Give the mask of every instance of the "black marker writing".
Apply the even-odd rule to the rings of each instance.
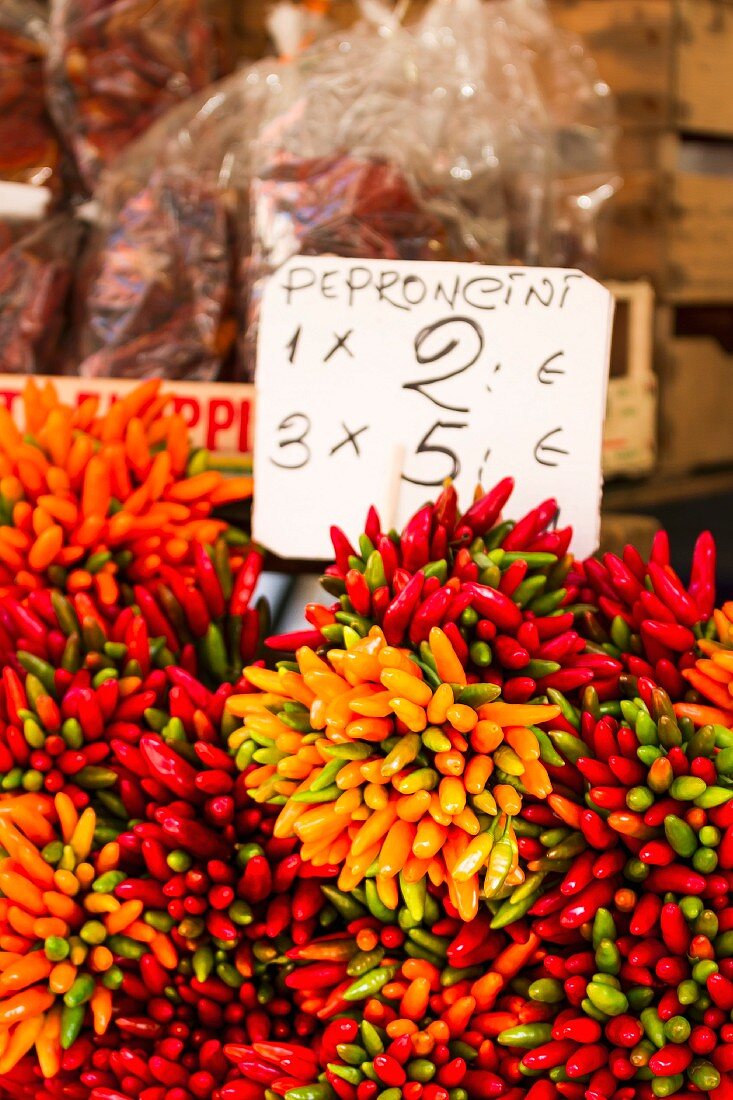
[[[338,351],[342,350],[347,353],[350,358],[354,358],[353,353],[348,345],[348,340],[352,335],[354,330],[350,329],[344,334],[340,336],[335,332],[334,335],[336,342],[324,359],[324,363],[329,362]]]
[[[438,407],[449,411],[468,413],[468,408],[448,404],[428,392],[427,388],[458,376],[475,364],[480,357],[484,347],[484,338],[482,330],[475,320],[465,317],[456,317],[443,319],[421,330],[416,337],[414,348],[416,360],[420,364],[431,364],[447,358],[457,349],[461,349],[461,343],[464,339],[468,346],[458,353],[462,364],[455,369],[429,379],[404,384],[403,389],[416,391]],[[436,333],[442,334],[443,340],[435,340]]]
[[[501,363],[497,363],[493,369],[493,374],[497,374],[501,371],[502,367]],[[486,388],[487,392],[492,393],[493,391],[491,385],[487,385]]]
[[[531,286],[527,294],[526,303],[528,306],[534,296],[543,306],[548,307],[552,304],[555,292],[555,287],[551,280],[547,278],[542,278],[541,285],[546,289],[544,298],[540,293],[537,287]]]
[[[573,283],[583,279],[584,277],[580,272],[571,272],[564,275],[563,280],[565,285],[559,303],[559,307],[561,310],[564,306],[567,298],[572,287]]]
[[[300,469],[307,465],[311,457],[311,451],[305,440],[311,429],[311,420],[305,413],[293,413],[282,420],[278,427],[277,431],[297,431],[299,427],[303,427],[299,434],[295,434],[288,438],[279,441],[278,446],[281,450],[292,447],[297,447],[301,456],[300,460],[288,463],[280,462],[273,458],[270,458],[271,463],[279,468],[287,470],[295,470]]]
[[[564,357],[565,352],[559,351],[545,360],[538,370],[538,379],[541,384],[546,385],[550,385],[554,384],[554,376],[563,376],[566,372],[562,369],[554,368],[550,365]]]
[[[289,362],[293,365],[296,355],[298,345],[302,331],[302,326],[299,326],[290,342],[286,347],[289,352]]]
[[[478,472],[478,480],[479,484],[483,484],[484,478],[484,474],[486,465],[491,455],[491,448],[489,447],[486,451],[483,457],[483,460]]]
[[[352,445],[357,456],[361,456],[361,452],[358,445],[358,437],[368,430],[368,425],[354,431],[348,428],[342,420],[341,425],[346,434],[343,440],[333,447],[329,453],[331,457],[343,447],[349,444]]]
[[[454,480],[459,476],[461,469],[461,462],[456,452],[449,447],[430,442],[432,435],[441,429],[450,430],[462,430],[469,426],[465,423],[445,422],[437,421],[428,431],[417,446],[415,454],[438,454],[446,456],[450,461],[450,468],[430,479],[413,478],[405,474],[402,475],[402,480],[414,485],[428,487],[434,487],[442,485],[447,477]]]
[[[556,455],[568,455],[569,452],[559,447],[550,445],[549,441],[555,436],[562,433],[563,429],[559,427],[545,434],[539,441],[534,450],[534,456],[538,464],[548,467],[556,467],[560,464],[558,460],[554,460],[547,456]]]

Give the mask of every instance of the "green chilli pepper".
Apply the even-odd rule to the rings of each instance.
[[[63,1005],[61,1016],[60,1039],[60,1043],[63,1050],[68,1050],[74,1043],[78,1037],[81,1030],[86,1012],[86,1008],[85,1004],[80,1004],[73,1006]]]
[[[532,1023],[534,1024],[519,1025],[505,1030],[498,1035],[499,1044],[513,1048],[532,1049],[550,1041],[552,1037],[552,1025],[548,1023]]]
[[[589,983],[586,991],[588,999],[598,1009],[607,1016],[616,1016],[625,1013],[628,1008],[628,1000],[622,991],[602,983],[594,979]]]
[[[377,994],[387,982],[391,981],[398,969],[395,965],[387,967],[380,967],[361,977],[349,986],[343,994],[343,999],[349,1002],[364,1000]]]

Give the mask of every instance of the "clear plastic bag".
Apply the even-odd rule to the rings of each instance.
[[[576,267],[594,273],[598,249],[597,224],[601,208],[620,186],[614,155],[617,132],[614,99],[608,86],[600,79],[597,68],[580,38],[554,25],[546,0],[498,0],[494,9],[511,25],[527,53],[547,111],[552,138],[553,174],[551,231],[546,262],[554,266]]]
[[[368,18],[347,33],[333,36],[285,69],[281,96],[267,104],[269,112],[256,146],[252,198],[251,319],[249,329],[249,364],[254,362],[257,311],[265,279],[291,255],[320,253],[367,258],[439,259],[495,263],[540,261],[549,190],[549,144],[545,116],[531,69],[512,32],[498,19],[494,35],[482,34],[485,11],[480,0],[435,0],[415,28],[402,27],[397,14],[375,0],[361,4]]]
[[[283,70],[283,93],[269,104],[270,111],[256,145],[253,193],[255,264],[273,268],[295,252],[315,251],[349,255],[415,258],[465,258],[474,254],[477,241],[465,228],[460,197],[469,174],[446,164],[440,138],[448,129],[449,102],[439,103],[428,50],[381,5],[370,6],[381,23],[364,22],[345,34],[334,35]],[[501,249],[501,227],[486,247]],[[465,221],[473,220],[473,201]],[[490,157],[480,166],[490,169]]]
[[[51,37],[48,71],[50,107],[62,135],[74,155],[82,182],[89,193],[93,190],[102,169],[164,112],[216,78],[218,48],[208,15],[205,0],[52,0]]]
[[[475,239],[475,255],[484,263],[542,264],[547,250],[551,155],[547,112],[527,54],[517,44],[515,29],[496,4],[477,0],[433,0],[415,29],[425,53],[427,100],[436,149],[431,168],[435,177],[434,186],[460,206],[463,235]]]
[[[58,140],[46,106],[44,71],[48,37],[48,29],[44,9],[33,0],[3,0],[0,4],[0,179],[19,183],[46,186],[58,193],[61,189],[61,153]]]
[[[277,62],[264,62],[222,80],[162,117],[105,175],[95,197],[95,225],[83,261],[77,287],[73,347],[75,369],[84,376],[152,377],[209,380],[221,377],[232,357],[239,309],[236,271],[241,255],[249,252],[249,218],[250,146],[258,124],[262,100],[273,92]]]
[[[200,92],[159,119],[105,174],[95,196],[96,224],[83,260],[76,296],[78,304],[73,337],[73,369],[87,375],[208,380],[243,375],[239,366],[246,323],[246,279],[250,245],[249,197],[253,142],[258,132],[266,102],[280,94],[281,63],[272,58],[242,70]],[[302,41],[318,33],[321,21],[308,11],[285,3],[275,6],[273,36],[283,53],[295,54]]]
[[[265,279],[292,255],[321,253],[372,258],[464,260],[503,264],[578,266],[592,271],[597,253],[595,230],[599,207],[618,185],[613,163],[613,101],[578,40],[554,28],[543,0],[433,0],[413,27],[402,27],[399,14],[377,0],[361,0],[366,19],[348,33],[334,36],[284,70],[282,94],[271,102],[256,148],[252,196],[251,319],[248,331],[249,363],[254,364],[257,314]]]
[[[82,231],[79,223],[70,216],[64,214],[39,222],[34,219],[0,218],[0,368],[2,372],[20,374],[55,373],[58,366],[58,344],[67,316],[66,309],[76,256]]]

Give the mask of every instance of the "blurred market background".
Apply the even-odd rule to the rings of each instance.
[[[733,593],[733,242],[733,1],[725,0],[439,0],[394,5],[373,0],[278,4],[240,0],[0,0],[0,373],[243,381],[250,379],[260,287],[271,269],[294,252],[580,266],[609,284],[618,301],[606,439],[606,546],[648,540],[659,521],[668,527],[682,569],[698,529],[709,526],[720,542],[722,587]]]

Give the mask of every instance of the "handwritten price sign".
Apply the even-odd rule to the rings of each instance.
[[[580,272],[554,269],[482,267],[466,264],[367,261],[300,257],[284,265],[268,282],[262,307],[257,376],[255,538],[275,553],[317,560],[331,556],[328,526],[335,522],[354,537],[361,530],[368,506],[374,502],[387,524],[398,526],[452,477],[467,507],[478,482],[487,486],[510,474],[518,480],[512,511],[519,514],[549,496],[558,498],[564,524],[574,524],[576,553],[587,555],[597,548],[600,523],[602,429],[606,400],[613,304],[609,291]]]

